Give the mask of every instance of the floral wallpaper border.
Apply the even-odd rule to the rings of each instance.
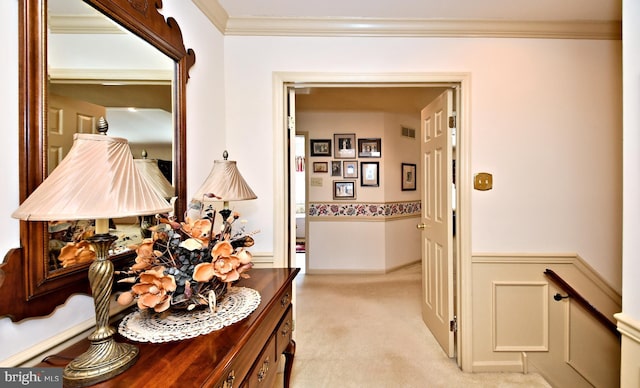
[[[391,217],[421,215],[421,200],[413,201],[385,203],[338,203],[334,202],[322,203],[309,203],[308,217],[366,217],[387,218]]]

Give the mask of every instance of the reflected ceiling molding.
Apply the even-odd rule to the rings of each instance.
[[[71,69],[49,68],[50,81],[53,83],[98,83],[106,81],[117,82],[121,84],[149,84],[166,85],[171,84],[174,74],[172,70],[146,69]]]
[[[97,15],[51,15],[49,18],[49,28],[51,33],[62,34],[124,34],[128,32],[108,19],[103,16]]]

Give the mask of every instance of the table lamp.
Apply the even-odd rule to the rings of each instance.
[[[151,159],[147,159],[147,154],[146,150],[142,150],[142,159],[134,159],[135,164],[142,176],[158,193],[172,204],[175,190],[171,183],[167,179],[158,166],[157,160]],[[148,228],[154,224],[153,220],[153,216],[142,216],[140,224],[142,237],[146,238],[151,237],[151,232]],[[173,211],[168,215],[172,216]]]
[[[224,151],[223,156],[224,160],[215,160],[213,167],[209,175],[193,197],[194,201],[204,202],[204,200],[217,201],[223,201],[223,208],[219,212],[225,221],[230,215],[229,202],[243,200],[256,199],[257,197],[242,176],[237,167],[236,161],[232,161],[228,160],[228,152]]]
[[[68,154],[52,172],[14,212],[12,217],[27,221],[45,221],[95,219],[95,234],[88,239],[96,253],[96,258],[89,267],[88,275],[94,302],[97,328],[89,336],[90,345],[88,350],[70,362],[63,371],[64,386],[82,387],[106,380],[124,371],[134,364],[138,356],[138,348],[130,344],[116,342],[113,338],[115,331],[109,324],[109,309],[114,267],[108,256],[109,249],[117,237],[109,234],[108,219],[162,213],[173,210],[169,204],[141,175],[135,165],[126,139],[106,136],[108,125],[102,117],[97,128],[101,134],[75,134],[73,144]]]

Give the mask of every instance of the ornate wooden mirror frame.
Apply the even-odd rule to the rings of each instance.
[[[7,315],[16,321],[29,317],[47,315],[74,293],[90,293],[86,266],[55,276],[50,275],[47,268],[48,246],[48,234],[46,222],[20,222],[20,237],[21,247],[9,251],[0,267],[0,317]],[[46,172],[45,137],[47,100],[46,95],[47,0],[20,0],[19,29],[20,49],[20,148],[19,153],[20,171],[20,202],[24,201],[44,179]],[[173,101],[174,115],[174,184],[176,192],[175,214],[181,218],[186,208],[186,84],[190,67],[195,63],[195,53],[190,49],[185,49],[180,28],[173,18],[166,18],[157,11],[162,8],[162,0],[82,0],[144,40],[175,61],[175,69]],[[113,259],[118,261],[127,260],[128,256]]]

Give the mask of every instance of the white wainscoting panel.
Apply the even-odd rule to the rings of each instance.
[[[472,337],[472,372],[516,372],[537,371],[553,386],[577,388],[584,387],[617,387],[620,377],[620,342],[617,336],[570,299],[555,300],[554,295],[567,293],[545,275],[546,269],[551,269],[575,289],[597,309],[614,322],[613,314],[621,309],[621,296],[603,281],[577,254],[533,254],[512,253],[508,254],[474,254],[472,258]]]
[[[547,351],[549,342],[548,291],[548,282],[522,282],[494,281],[493,286],[493,318],[492,322],[493,332],[493,343],[494,351]]]

